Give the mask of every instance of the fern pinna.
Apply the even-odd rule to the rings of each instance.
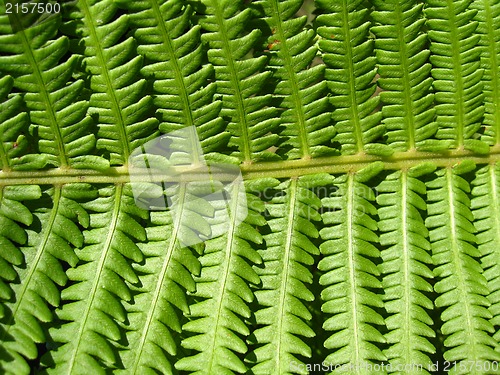
[[[275,159],[276,155],[266,150],[277,143],[276,127],[279,121],[276,113],[276,109],[271,106],[271,95],[263,95],[263,88],[265,81],[272,75],[267,71],[263,71],[267,61],[264,56],[248,58],[248,53],[255,47],[261,32],[257,29],[246,32],[251,14],[250,9],[243,9],[243,0],[207,0],[192,4],[200,10],[199,23],[205,32],[202,36],[202,40],[208,44],[207,59],[214,66],[217,83],[217,93],[221,96],[223,103],[220,116],[227,117],[228,122],[227,129],[231,135],[229,145],[237,148],[234,154],[242,161],[247,163],[257,159]]]
[[[0,373],[107,374],[387,374],[422,373],[500,374],[500,145],[500,4],[498,0],[337,0],[138,0],[83,0],[67,2],[23,0],[1,0],[0,5]]]

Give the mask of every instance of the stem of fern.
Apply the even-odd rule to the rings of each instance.
[[[465,160],[473,160],[477,165],[494,164],[500,162],[500,144],[490,148],[491,152],[487,155],[480,156],[467,150],[456,150],[437,153],[411,151],[395,153],[389,157],[381,157],[370,155],[347,155],[310,159],[288,160],[272,162],[259,162],[251,164],[242,164],[240,168],[245,179],[268,178],[266,177],[281,178],[299,177],[303,175],[321,173],[337,174],[358,171],[377,161],[383,161],[386,170],[405,170],[422,163],[429,162],[434,164],[438,167],[450,167]],[[58,168],[42,171],[0,171],[0,186],[15,185],[29,185],[33,184],[40,185],[63,184],[79,182],[92,183],[126,183],[130,181],[128,168],[124,166],[111,168],[103,172],[92,170],[65,168]],[[171,174],[162,174],[144,175],[144,181],[165,181],[171,179]],[[226,177],[222,174],[217,174],[213,177],[224,181]],[[189,175],[188,171],[177,170],[179,174]],[[234,180],[234,174],[227,175],[227,179]],[[188,176],[182,178],[188,180]]]

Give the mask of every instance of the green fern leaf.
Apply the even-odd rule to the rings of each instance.
[[[73,55],[66,61],[60,61],[69,50],[69,41],[65,36],[55,39],[60,22],[60,18],[56,16],[48,22],[40,23],[28,28],[24,28],[20,16],[14,12],[9,19],[6,14],[0,15],[0,71],[10,74],[14,79],[14,86],[25,93],[24,98],[30,113],[31,127],[30,131],[38,134],[40,138],[37,145],[42,157],[47,159],[47,163],[53,166],[80,168],[103,169],[110,167],[108,163],[100,157],[92,155],[95,147],[95,137],[92,133],[93,121],[87,114],[87,103],[79,98],[83,85],[83,80],[72,81],[71,77],[77,62],[77,56]],[[40,166],[44,160],[37,160],[36,166]],[[12,34],[13,29],[18,31]]]
[[[382,90],[381,95],[383,122],[386,126],[387,143],[397,151],[415,150],[433,150],[446,148],[447,145],[429,138],[433,137],[437,130],[437,124],[434,120],[435,116],[435,111],[432,107],[434,96],[431,91],[432,85],[431,66],[428,62],[429,52],[427,48],[427,36],[422,31],[425,20],[422,16],[422,5],[413,0],[402,2],[396,2],[374,1],[376,11],[371,13],[372,18],[379,24],[370,29],[376,35],[375,42],[379,78],[376,82]]]
[[[90,0],[70,1],[0,0],[0,373],[5,375],[52,374],[286,374],[347,373],[360,375],[417,373],[496,374],[500,361],[500,221],[499,0],[137,0]]]
[[[467,195],[470,191],[469,183],[461,175],[470,171],[475,167],[473,163],[463,163],[453,168],[442,169],[436,172],[437,177],[427,183],[429,204],[426,225],[430,230],[432,256],[436,267],[434,273],[437,281],[434,287],[439,296],[435,301],[436,306],[444,309],[441,315],[443,323],[441,330],[445,338],[444,345],[447,349],[444,354],[444,360],[455,363],[449,374],[483,374],[481,370],[467,367],[467,363],[481,363],[500,359],[500,354],[493,349],[497,344],[491,336],[494,329],[489,321],[492,317],[488,309],[490,303],[486,297],[489,293],[487,281],[477,259],[482,255],[475,245],[477,240],[475,235],[476,229],[472,223],[473,217],[470,207],[470,201]]]
[[[490,165],[481,168],[476,174],[475,178],[472,182],[473,185],[471,207],[473,211],[477,232],[478,249],[482,256],[482,266],[485,271],[484,275],[488,283],[490,293],[488,297],[491,304],[489,309],[493,317],[491,322],[496,329],[494,337],[497,344],[495,349],[499,350],[500,334],[500,271],[498,261],[500,258],[499,250],[500,236],[500,217],[498,213],[500,209],[500,175],[499,166]]]
[[[380,244],[386,248],[380,253],[383,261],[379,268],[384,276],[382,285],[385,291],[385,309],[391,315],[386,318],[386,325],[389,331],[385,336],[387,341],[391,346],[384,352],[390,364],[395,366],[420,365],[425,371],[432,363],[427,353],[431,354],[435,353],[435,348],[428,340],[436,335],[431,327],[433,322],[428,313],[434,307],[432,301],[425,295],[433,290],[428,280],[434,277],[429,267],[433,263],[430,254],[430,244],[428,240],[428,232],[420,212],[426,212],[427,206],[423,198],[426,193],[425,184],[418,179],[419,175],[433,170],[432,165],[415,168],[409,171],[398,171],[393,173],[378,185],[377,190],[381,194],[377,196],[377,203],[381,206],[378,211],[380,235]]]
[[[331,154],[336,151],[327,146],[333,138],[335,133],[331,123],[331,116],[326,93],[327,87],[324,78],[324,65],[321,64],[311,67],[318,50],[315,44],[315,32],[311,29],[304,29],[308,17],[293,18],[303,3],[303,0],[262,0],[251,3],[254,9],[263,9],[263,18],[268,28],[274,32],[267,38],[270,57],[268,68],[273,72],[273,79],[277,81],[273,96],[283,111],[280,115],[284,129],[280,134],[286,138],[285,142],[281,144],[277,152],[285,154],[287,159],[308,158]]]
[[[184,314],[190,314],[184,291],[195,292],[195,285],[191,274],[200,274],[200,264],[188,248],[181,248],[178,243],[177,232],[173,227],[171,215],[165,212],[151,212],[151,220],[155,226],[146,229],[149,243],[141,244],[140,248],[146,259],[143,265],[137,264],[134,268],[139,276],[141,288],[136,289],[138,293],[134,298],[134,302],[127,307],[131,330],[127,337],[129,344],[129,350],[121,352],[121,359],[125,369],[124,373],[141,374],[156,374],[158,370],[163,374],[173,374],[173,364],[178,353],[179,339],[177,334],[181,332],[181,325],[176,309],[180,309]]]
[[[229,118],[227,129],[232,137],[228,146],[239,148],[233,155],[247,164],[254,160],[267,160],[276,159],[277,155],[266,150],[276,144],[279,137],[275,134],[279,121],[276,109],[271,106],[271,95],[262,95],[266,81],[271,76],[270,72],[263,72],[267,62],[266,56],[246,58],[247,54],[251,53],[261,35],[260,30],[255,29],[248,33],[244,32],[249,23],[252,11],[248,8],[243,10],[243,0],[202,0],[196,4],[201,15],[199,23],[206,32],[202,36],[202,41],[209,44],[208,59],[215,67],[215,77],[218,81],[216,92],[222,96],[223,105],[220,116]]]
[[[299,180],[289,180],[276,187],[277,195],[268,206],[270,217],[267,222],[272,232],[264,236],[267,247],[259,252],[263,260],[263,265],[255,268],[262,281],[262,286],[255,293],[257,302],[261,308],[254,313],[257,327],[250,340],[258,346],[248,358],[248,361],[255,364],[252,368],[252,374],[288,374],[295,373],[295,369],[305,365],[295,356],[311,357],[311,348],[297,336],[314,337],[315,333],[306,323],[311,319],[311,313],[305,305],[314,300],[314,295],[305,284],[312,283],[312,274],[308,269],[314,262],[314,255],[319,255],[319,250],[310,240],[320,236],[312,221],[321,221],[321,216],[317,211],[321,204],[320,200],[309,188],[315,185],[324,184],[333,179],[330,175],[309,177]]]
[[[323,222],[328,226],[319,232],[324,241],[319,248],[324,256],[317,267],[324,272],[320,278],[320,283],[325,289],[320,293],[323,301],[322,311],[330,316],[323,323],[324,330],[333,332],[323,345],[332,352],[325,359],[326,364],[341,365],[353,365],[352,374],[365,374],[363,364],[385,361],[386,357],[376,344],[385,343],[386,339],[376,327],[385,325],[384,319],[375,309],[384,307],[381,295],[376,292],[382,285],[377,278],[379,271],[372,259],[380,257],[380,251],[373,245],[379,240],[376,234],[377,224],[371,216],[376,215],[376,209],[371,202],[375,199],[373,191],[362,182],[368,180],[375,170],[357,176],[353,174],[342,175],[334,182],[339,190],[331,197],[323,198],[322,202],[324,211]]]
[[[7,97],[13,86],[13,80],[11,76],[6,76],[0,79],[0,169],[5,172],[9,172],[12,169],[16,170],[25,169],[38,169],[43,167],[47,163],[47,159],[41,155],[26,155],[29,151],[29,142],[26,136],[29,124],[28,116],[24,109],[24,103],[21,95],[15,95]]]
[[[80,198],[91,197],[93,193],[92,187],[85,185],[69,185],[62,187],[58,186],[46,192],[51,198],[52,207],[47,207],[47,201],[39,201],[40,206],[32,217],[17,203],[18,212],[16,220],[26,225],[33,223],[28,230],[28,242],[21,249],[24,263],[16,269],[20,282],[11,285],[14,297],[5,304],[6,314],[4,321],[4,330],[0,339],[2,346],[9,356],[0,362],[5,371],[15,374],[27,367],[20,356],[33,360],[38,354],[35,344],[45,342],[46,338],[42,325],[53,320],[53,312],[48,305],[56,307],[60,302],[60,292],[57,287],[65,285],[67,280],[61,261],[73,266],[79,261],[72,248],[83,245],[83,236],[76,222],[85,227],[89,224],[88,215],[81,205],[74,200],[75,195]],[[16,199],[37,199],[40,195],[40,189],[36,185],[12,190]],[[23,244],[24,231],[12,221],[5,223],[12,233],[7,239]],[[9,204],[5,204],[5,210],[8,210]],[[12,248],[7,241],[7,249]],[[12,212],[7,216],[13,216]]]
[[[471,8],[477,10],[474,20],[478,22],[478,27],[475,31],[482,36],[478,43],[481,49],[480,66],[484,71],[482,79],[484,86],[483,90],[485,105],[484,123],[486,127],[483,138],[491,146],[500,144],[500,40],[500,5],[499,1],[479,0],[471,3]]]
[[[437,123],[439,128],[435,138],[452,141],[452,148],[466,149],[479,153],[486,153],[490,150],[487,145],[474,137],[481,126],[484,113],[482,76],[484,71],[480,67],[480,59],[481,49],[478,45],[481,36],[474,33],[478,25],[473,19],[477,11],[469,8],[472,0],[447,1],[429,0],[425,9],[425,13],[427,18],[428,34],[431,41],[430,48],[431,53],[430,60],[433,66],[432,75],[434,79],[433,86],[435,91]]]
[[[126,321],[126,312],[121,301],[132,301],[132,295],[127,282],[134,285],[139,281],[136,273],[127,259],[137,263],[143,260],[143,254],[134,242],[147,240],[145,230],[135,218],[147,218],[147,212],[140,209],[135,205],[130,185],[119,185],[115,187],[103,188],[99,191],[100,197],[86,204],[85,209],[96,212],[90,215],[90,227],[85,233],[85,247],[80,242],[77,254],[80,261],[66,272],[71,284],[62,291],[62,297],[65,302],[56,313],[61,324],[50,329],[50,334],[56,349],[48,352],[44,359],[48,373],[90,373],[100,374],[106,372],[100,363],[110,367],[116,367],[117,355],[111,344],[120,340],[123,334],[117,323]]]
[[[15,281],[17,273],[14,267],[18,267],[22,266],[24,259],[22,252],[17,248],[16,244],[23,245],[27,242],[27,235],[25,230],[18,224],[31,225],[33,221],[33,216],[31,212],[21,201],[38,199],[41,195],[41,190],[39,186],[2,186],[0,189],[0,246],[1,250],[0,257],[0,319],[4,318],[6,314],[4,302],[12,300],[13,294],[9,284]],[[0,358],[5,358],[1,353]],[[3,336],[3,331],[0,335]]]
[[[190,307],[189,321],[181,328],[185,331],[194,333],[194,335],[183,340],[182,346],[197,353],[180,359],[175,365],[175,369],[201,375],[245,373],[247,369],[240,357],[248,351],[244,340],[250,335],[250,330],[243,320],[251,318],[251,311],[248,305],[254,300],[254,295],[248,284],[258,285],[261,280],[249,263],[259,264],[263,261],[260,256],[253,248],[252,244],[263,243],[262,235],[253,227],[264,223],[261,213],[264,209],[264,204],[255,194],[247,194],[248,214],[245,222],[235,225],[243,207],[240,207],[241,198],[236,190],[233,198],[229,203],[230,218],[228,224],[225,217],[219,225],[226,226],[227,234],[206,241],[204,253],[200,260],[202,266],[201,275],[195,278],[197,292],[193,294],[194,300]]]
[[[195,126],[202,143],[202,149],[206,158],[235,163],[232,159],[222,158],[220,154],[215,155],[214,151],[226,147],[230,134],[225,129],[225,124],[219,114],[223,102],[214,99],[216,88],[215,83],[206,83],[213,79],[214,70],[212,66],[204,63],[204,57],[201,43],[200,26],[191,26],[192,10],[180,0],[149,0],[143,1],[126,2],[123,6],[132,11],[131,22],[136,29],[134,34],[139,42],[138,52],[146,56],[151,63],[143,68],[140,72],[150,79],[156,79],[153,88],[156,95],[154,100],[160,120],[159,129],[165,134],[183,127]]]
[[[390,155],[393,149],[381,143],[375,143],[383,134],[385,130],[384,126],[380,124],[382,115],[380,112],[373,113],[377,107],[380,98],[372,95],[376,92],[376,85],[373,81],[376,75],[375,60],[373,53],[373,41],[368,38],[370,25],[368,9],[363,6],[364,0],[333,2],[323,0],[317,0],[317,4],[321,11],[326,12],[316,17],[317,32],[321,37],[319,44],[323,59],[327,67],[325,76],[332,95],[330,101],[334,108],[332,115],[337,133],[334,140],[340,143],[342,154],[352,154],[364,152],[381,155]]]
[[[90,87],[93,93],[90,97],[90,105],[89,114],[94,114],[98,116],[99,129],[97,147],[107,150],[110,154],[110,164],[115,165],[124,165],[134,149],[157,136],[157,119],[147,117],[151,115],[152,103],[152,98],[144,94],[146,87],[146,80],[136,78],[142,66],[142,57],[135,55],[135,40],[131,37],[120,41],[128,27],[128,18],[125,14],[115,18],[117,7],[112,0],[85,0],[76,2],[76,7],[71,12],[73,19],[67,29],[74,28],[75,34],[81,37],[85,46],[83,63],[90,74]]]

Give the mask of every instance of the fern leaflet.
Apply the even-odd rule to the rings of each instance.
[[[325,241],[320,246],[321,253],[325,256],[319,263],[318,268],[325,273],[320,278],[320,283],[325,289],[320,293],[323,301],[322,311],[330,315],[324,323],[323,328],[327,331],[333,332],[323,345],[332,351],[325,360],[326,363],[337,365],[348,364],[356,364],[353,373],[362,375],[365,370],[360,364],[385,361],[386,357],[375,343],[383,343],[387,341],[376,327],[385,325],[384,319],[375,309],[384,307],[381,295],[374,292],[382,286],[377,277],[380,271],[370,258],[379,258],[380,252],[373,244],[379,241],[376,234],[377,224],[371,216],[376,214],[376,209],[371,202],[375,199],[373,192],[363,183],[380,170],[379,166],[375,165],[357,175],[353,174],[342,175],[334,182],[339,189],[333,197],[323,198],[323,206],[326,211],[323,215],[323,222],[328,226],[320,231],[321,238]]]
[[[28,224],[32,219],[34,223],[27,232],[29,240],[21,250],[24,261],[22,267],[16,270],[21,283],[11,284],[14,297],[5,304],[7,311],[4,323],[4,331],[0,339],[5,349],[15,361],[3,366],[14,374],[26,366],[19,354],[28,359],[36,358],[38,354],[35,344],[47,341],[41,323],[51,322],[54,314],[48,305],[56,307],[60,302],[60,292],[56,286],[64,286],[67,281],[67,276],[63,269],[62,261],[73,267],[78,261],[73,248],[83,245],[83,236],[76,222],[85,227],[89,224],[88,215],[81,205],[72,199],[76,196],[80,198],[92,197],[94,191],[89,185],[77,185],[56,186],[45,192],[45,199],[37,202],[40,206],[33,217],[17,203],[18,208],[22,214],[16,220]],[[17,193],[20,199],[35,199],[39,197],[40,191],[37,185],[20,189]],[[7,239],[23,243],[23,230],[12,222],[6,225],[13,231]],[[47,203],[52,203],[52,208],[47,207]]]
[[[370,25],[368,9],[363,6],[363,0],[334,2],[319,0],[317,4],[321,10],[325,12],[316,18],[317,32],[321,37],[319,44],[323,59],[327,67],[325,77],[332,95],[330,101],[334,108],[332,115],[337,133],[334,140],[341,144],[341,151],[344,155],[365,152],[381,155],[389,155],[394,151],[389,147],[381,143],[376,143],[385,131],[384,125],[380,124],[382,115],[380,112],[373,113],[379,102],[379,96],[373,96],[377,87],[373,81],[376,74],[373,52],[373,40],[368,38]]]
[[[430,230],[432,256],[436,267],[434,273],[437,280],[434,289],[439,295],[435,301],[436,306],[444,309],[441,315],[443,323],[441,330],[445,337],[444,346],[448,348],[444,354],[445,361],[456,362],[449,374],[481,374],[482,370],[472,369],[462,365],[470,361],[474,363],[500,359],[500,355],[493,350],[497,344],[491,336],[494,328],[489,321],[492,317],[488,309],[490,303],[485,296],[489,294],[487,282],[477,258],[481,255],[478,249],[474,246],[477,240],[475,234],[476,230],[472,222],[473,216],[470,210],[470,201],[466,194],[470,192],[469,183],[461,175],[470,171],[476,166],[472,163],[465,162],[453,168],[437,170],[437,178],[427,183],[429,204],[426,225]]]
[[[434,96],[431,91],[432,85],[431,66],[428,60],[430,51],[426,48],[427,42],[427,35],[421,31],[425,21],[423,17],[422,6],[415,1],[411,0],[402,2],[395,2],[375,1],[375,11],[371,13],[372,18],[381,25],[376,25],[371,28],[375,35],[375,45],[379,78],[376,82],[382,90],[381,95],[383,122],[386,126],[387,142],[397,151],[418,150],[438,150],[446,147],[443,143],[429,138],[433,137],[438,128],[435,120],[435,111],[432,107]]]
[[[435,347],[430,343],[428,338],[435,337],[435,331],[430,327],[434,324],[427,311],[433,310],[433,302],[425,295],[433,290],[428,280],[434,277],[428,266],[433,264],[429,251],[428,231],[420,212],[426,212],[427,206],[422,197],[426,194],[425,184],[417,178],[422,174],[432,171],[433,166],[423,165],[410,170],[394,172],[378,185],[377,191],[381,193],[376,200],[381,206],[378,211],[379,216],[380,244],[386,248],[380,253],[383,261],[379,268],[384,276],[382,285],[385,291],[385,309],[391,315],[386,318],[386,325],[389,331],[385,336],[387,341],[391,346],[384,351],[391,365],[402,366],[409,364],[421,365],[425,373],[432,363],[427,353],[435,353]]]
[[[127,16],[123,15],[113,20],[117,7],[111,0],[83,0],[76,3],[76,8],[71,12],[72,16],[78,22],[70,22],[66,29],[75,28],[75,34],[82,36],[85,43],[85,55],[84,64],[90,73],[90,85],[93,92],[90,98],[90,105],[89,114],[97,114],[99,125],[97,147],[108,151],[111,165],[126,164],[127,159],[135,148],[157,136],[157,120],[153,118],[146,118],[151,115],[152,99],[148,95],[144,95],[146,80],[136,78],[142,65],[142,56],[135,56],[135,41],[131,36],[120,43],[120,39],[128,28]]]
[[[328,100],[325,94],[327,89],[324,79],[324,65],[320,64],[310,67],[317,54],[317,47],[314,43],[315,33],[313,29],[304,29],[308,17],[293,18],[304,0],[263,0],[252,3],[252,7],[256,9],[262,8],[264,20],[267,26],[273,33],[266,38],[270,56],[268,68],[273,72],[273,79],[277,81],[273,94],[274,99],[282,110],[280,117],[284,130],[279,134],[286,138],[276,153],[285,155],[287,159],[308,158],[332,154],[335,150],[324,145],[330,143],[335,134],[331,121]]]
[[[83,88],[83,80],[72,81],[71,77],[78,59],[75,54],[65,61],[60,61],[69,49],[69,39],[63,36],[55,39],[61,19],[57,16],[49,22],[39,23],[24,29],[20,16],[15,13],[10,18],[5,14],[0,16],[0,53],[0,70],[13,76],[14,86],[25,93],[24,98],[30,112],[31,130],[40,136],[38,143],[39,152],[49,165],[64,167],[102,169],[109,167],[109,163],[102,158],[93,154],[96,140],[93,131],[93,120],[87,115],[88,103],[80,99],[80,94]],[[42,159],[38,159],[37,166],[43,166]],[[13,33],[13,28],[19,31]],[[13,22],[11,27],[9,21]]]
[[[201,15],[199,23],[206,32],[202,36],[202,41],[209,44],[208,58],[215,68],[215,77],[218,81],[217,93],[222,95],[223,106],[221,112],[221,116],[230,118],[227,128],[231,135],[229,146],[239,148],[232,154],[245,163],[249,163],[255,160],[265,160],[276,159],[277,155],[266,150],[277,143],[278,137],[275,133],[279,122],[276,109],[270,106],[271,102],[271,95],[262,95],[264,83],[270,76],[270,72],[263,72],[268,59],[265,56],[246,58],[247,54],[254,48],[261,34],[260,30],[254,29],[246,35],[245,28],[249,23],[251,12],[249,8],[242,10],[243,0],[201,0],[199,6]]]
[[[481,36],[473,33],[479,24],[472,20],[477,11],[469,8],[473,0],[465,0],[451,1],[429,0],[425,9],[429,31],[431,57],[433,82],[435,91],[437,123],[439,127],[435,138],[452,141],[450,147],[461,149],[466,149],[479,153],[487,153],[489,149],[485,143],[474,138],[480,127],[484,113],[482,76],[484,71],[480,67],[480,58],[481,50],[478,45]]]
[[[485,271],[484,275],[488,283],[490,293],[488,298],[491,304],[489,309],[493,317],[491,321],[496,330],[494,337],[497,344],[495,349],[499,350],[500,334],[500,273],[499,266],[497,261],[500,257],[498,243],[500,243],[500,216],[498,215],[500,204],[500,174],[498,165],[489,165],[481,168],[477,173],[472,183],[473,184],[471,207],[473,211],[477,233],[478,250],[480,251],[482,258],[481,264]]]
[[[245,373],[247,368],[239,356],[247,352],[247,347],[244,340],[250,333],[249,329],[242,319],[250,319],[251,313],[248,304],[253,301],[254,295],[248,284],[259,285],[260,279],[247,261],[258,264],[262,262],[260,255],[254,250],[251,244],[263,243],[262,235],[253,227],[264,223],[260,213],[264,208],[263,202],[254,194],[247,194],[248,210],[247,220],[236,226],[237,219],[243,207],[240,206],[242,192],[235,187],[235,194],[229,203],[229,217],[223,215],[219,218],[215,216],[214,225],[226,227],[227,233],[207,241],[204,253],[200,260],[202,267],[200,276],[195,278],[197,292],[193,294],[194,300],[190,307],[189,321],[183,326],[183,330],[195,334],[183,340],[181,345],[186,349],[190,349],[198,353],[181,358],[175,365],[176,369],[201,375]]]
[[[474,20],[479,22],[476,31],[481,37],[478,44],[481,50],[480,65],[484,72],[482,79],[484,86],[483,90],[485,105],[484,124],[486,127],[483,138],[489,145],[500,145],[500,33],[500,3],[494,1],[484,0],[478,0],[471,3],[471,8],[477,10]]]
[[[115,187],[102,188],[99,192],[100,196],[85,205],[85,209],[96,212],[90,215],[90,227],[85,233],[85,246],[79,245],[77,252],[79,262],[66,272],[71,284],[63,290],[62,297],[65,302],[56,312],[60,324],[50,329],[50,334],[56,346],[43,358],[49,373],[91,372],[97,374],[105,373],[101,364],[111,367],[116,367],[117,355],[110,341],[118,342],[123,335],[116,321],[125,321],[126,313],[121,301],[130,301],[132,297],[129,286],[125,282],[136,284],[139,279],[127,259],[136,262],[141,262],[144,256],[134,241],[146,241],[145,230],[134,217],[146,218],[148,213],[135,206],[130,185],[119,185]]]
[[[252,374],[268,374],[272,373],[289,374],[293,371],[291,363],[301,363],[294,355],[311,357],[311,350],[298,336],[314,337],[314,333],[306,322],[311,319],[311,313],[305,305],[315,298],[306,285],[312,283],[312,273],[306,268],[314,263],[314,255],[319,255],[319,249],[311,242],[311,238],[319,238],[319,232],[310,220],[319,221],[321,217],[317,210],[322,202],[309,188],[331,180],[331,176],[311,176],[298,180],[289,180],[277,186],[277,195],[268,206],[270,217],[268,221],[271,232],[263,237],[268,248],[259,251],[263,260],[263,265],[255,268],[262,281],[262,287],[255,292],[257,302],[261,308],[255,314],[257,328],[250,339],[258,346],[248,358],[249,362],[257,363],[252,367]]]

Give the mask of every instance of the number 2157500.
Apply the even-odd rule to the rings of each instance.
[[[59,3],[51,4],[53,3],[21,3],[23,4],[6,2],[6,14],[22,14],[35,13],[39,14],[48,13],[60,13],[61,7]]]

